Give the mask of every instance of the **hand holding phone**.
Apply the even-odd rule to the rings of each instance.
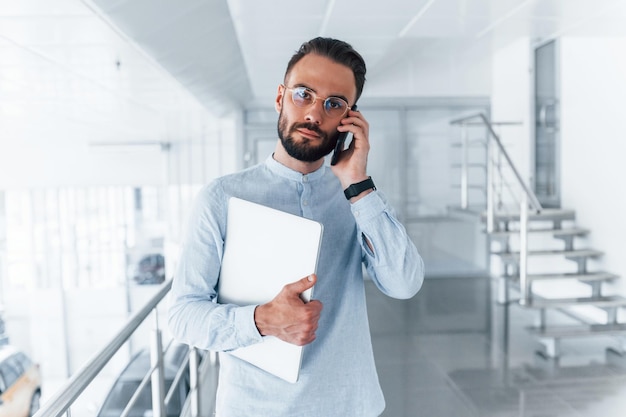
[[[338,161],[340,154],[344,149],[346,140],[349,132],[341,132],[338,136],[337,140],[331,159],[330,164],[335,166]],[[356,104],[351,107],[351,111],[357,111],[357,106]]]
[[[367,162],[370,149],[369,136],[369,123],[363,116],[360,111],[354,110],[341,120],[341,125],[336,128],[342,134],[341,142],[335,145],[336,150],[331,161],[331,167],[333,172],[340,182],[343,190],[368,178],[367,169]],[[352,132],[352,139],[349,145],[344,150],[345,132]]]

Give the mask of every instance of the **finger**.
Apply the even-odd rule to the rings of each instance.
[[[292,283],[285,285],[284,289],[290,293],[298,295],[311,288],[315,285],[317,278],[315,274],[310,275]]]
[[[307,308],[315,312],[316,316],[318,319],[323,308],[323,304],[318,300],[312,300],[307,304]]]
[[[360,126],[361,122],[359,118],[355,117],[347,117],[343,119],[342,119],[338,127],[338,129],[343,130],[347,130],[347,128],[354,126]]]
[[[348,125],[352,124],[362,126],[369,126],[368,122],[362,115],[359,111],[351,111],[342,119],[341,120],[341,125]]]
[[[346,118],[348,119],[343,119],[341,124],[336,128],[340,132],[351,132],[355,138],[362,140],[367,139],[369,132],[369,126],[366,121],[356,118]]]

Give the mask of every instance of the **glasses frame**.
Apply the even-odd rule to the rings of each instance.
[[[316,92],[307,87],[303,86],[288,87],[283,84],[281,84],[286,91],[290,91],[291,100],[294,105],[299,108],[305,108],[313,106],[319,100],[323,100],[323,107],[325,115],[331,118],[337,119],[342,118],[346,115],[351,108],[347,100],[341,97],[335,96],[330,96],[323,98],[318,96]],[[330,99],[340,100],[346,104],[344,112],[340,115],[336,115],[330,114],[328,109],[327,104]],[[311,104],[307,105],[301,105],[297,103],[294,97],[294,92],[298,90],[298,89],[302,89],[312,96],[312,100]]]

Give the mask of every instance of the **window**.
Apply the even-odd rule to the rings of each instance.
[[[0,271],[3,284],[9,289],[61,288],[110,288],[123,284],[127,276],[127,262],[129,251],[142,243],[141,239],[147,237],[162,246],[165,232],[163,203],[156,187],[123,187],[104,186],[98,187],[9,190],[0,193]],[[137,194],[142,196],[141,205],[135,208]]]

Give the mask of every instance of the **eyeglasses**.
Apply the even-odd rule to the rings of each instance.
[[[306,108],[312,106],[317,102],[318,98],[315,92],[308,88],[302,86],[291,88],[284,86],[286,90],[290,91],[292,100],[295,106],[302,108]],[[341,118],[347,113],[349,106],[348,102],[341,98],[332,96],[324,99],[323,106],[326,115],[332,118]]]

